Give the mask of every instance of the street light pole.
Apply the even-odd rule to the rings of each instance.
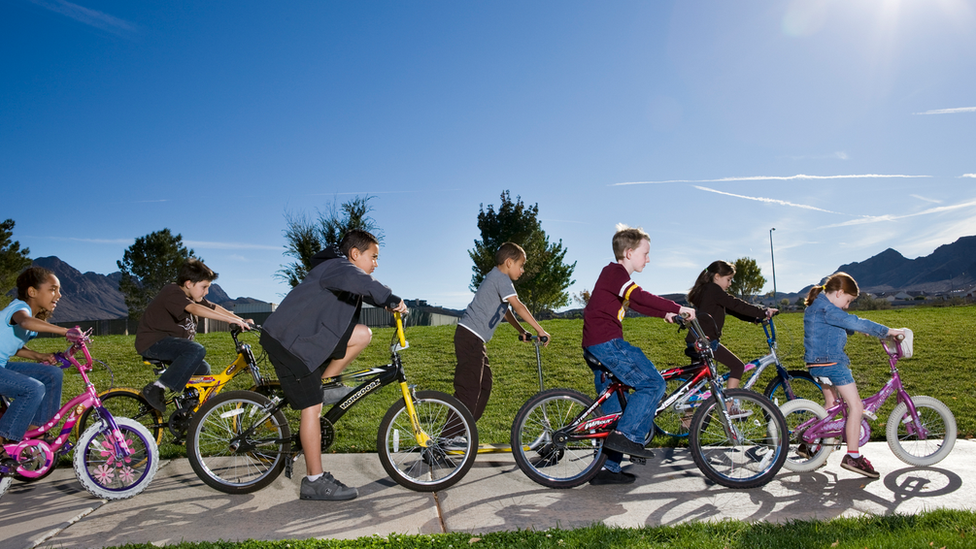
[[[775,265],[773,247],[772,232],[775,231],[775,228],[771,228],[769,232],[770,245],[771,261],[772,268],[773,290],[773,307],[776,307],[776,288]]]

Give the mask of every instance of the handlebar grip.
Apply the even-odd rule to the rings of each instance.
[[[543,343],[547,343],[549,341],[549,337],[547,336],[543,336],[538,339]]]
[[[396,324],[396,332],[399,343],[401,347],[406,348],[406,341],[404,332],[403,328],[402,315],[398,312],[394,312],[394,317]]]

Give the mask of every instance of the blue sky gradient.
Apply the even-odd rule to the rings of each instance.
[[[0,217],[16,220],[15,237],[37,257],[55,255],[81,270],[109,274],[135,238],[166,227],[179,234],[216,271],[227,294],[278,302],[288,289],[274,274],[291,259],[282,256],[286,214],[310,214],[357,195],[372,195],[373,216],[386,235],[375,276],[400,295],[456,309],[467,305],[479,205],[497,204],[504,189],[539,207],[543,227],[577,265],[573,293],[591,287],[603,265],[613,260],[609,242],[617,222],[643,227],[652,236],[652,263],[634,279],[654,293],[684,292],[707,264],[716,259],[756,258],[770,282],[770,230],[773,226],[778,291],[798,291],[848,262],[861,261],[891,246],[912,259],[976,231],[976,12],[972,3],[961,0],[799,0],[791,2],[139,2],[38,0],[1,0],[0,10],[0,176],[5,194]]]

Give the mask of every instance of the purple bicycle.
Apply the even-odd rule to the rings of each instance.
[[[900,340],[885,338],[880,341],[889,358],[891,378],[878,393],[863,399],[865,409],[861,425],[860,445],[864,445],[870,439],[871,431],[869,421],[877,420],[877,411],[891,395],[896,394],[898,403],[888,417],[886,427],[886,439],[893,454],[904,462],[914,466],[930,466],[944,459],[952,449],[957,435],[957,428],[953,414],[945,404],[934,398],[926,396],[910,396],[904,389],[896,366],[899,360],[911,356],[911,347]],[[831,408],[825,410],[820,404],[804,399],[788,401],[780,408],[787,421],[790,433],[790,451],[783,466],[794,472],[807,472],[815,470],[825,463],[831,451],[838,449],[845,439],[844,430],[848,408],[838,394],[837,401]]]
[[[38,428],[27,431],[23,440],[4,445],[4,450],[16,461],[15,465],[6,460],[0,467],[0,497],[15,479],[29,481],[41,479],[53,471],[59,457],[68,453],[73,447],[68,437],[80,416],[90,409],[94,410],[96,419],[79,437],[73,459],[73,466],[78,479],[87,491],[99,498],[113,500],[129,498],[143,491],[153,479],[159,464],[158,448],[153,435],[137,421],[122,417],[115,418],[103,405],[94,386],[87,374],[92,368],[93,361],[87,345],[90,340],[90,331],[64,351],[55,355],[62,369],[76,367],[84,382],[84,391],[64,404],[51,420]],[[61,423],[63,418],[64,423],[57,435],[53,438],[43,436]],[[82,363],[73,356],[80,351],[86,361]],[[5,403],[0,398],[0,415],[6,409]]]

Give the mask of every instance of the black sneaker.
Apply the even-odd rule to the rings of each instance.
[[[629,484],[635,482],[636,476],[633,474],[621,471],[616,473],[605,469],[602,469],[594,478],[589,481],[591,485],[606,485]]]
[[[150,383],[143,388],[141,394],[151,406],[160,412],[164,412],[166,407],[164,395],[165,395],[165,390],[154,383]]]
[[[624,454],[642,458],[652,458],[654,455],[652,451],[646,448],[641,444],[632,441],[628,439],[621,433],[614,431],[604,440],[603,448]]]
[[[330,473],[326,472],[323,476],[314,481],[309,481],[307,476],[302,479],[300,490],[300,499],[307,500],[342,501],[354,499],[358,496],[358,490],[355,488],[350,488],[334,478]]]

